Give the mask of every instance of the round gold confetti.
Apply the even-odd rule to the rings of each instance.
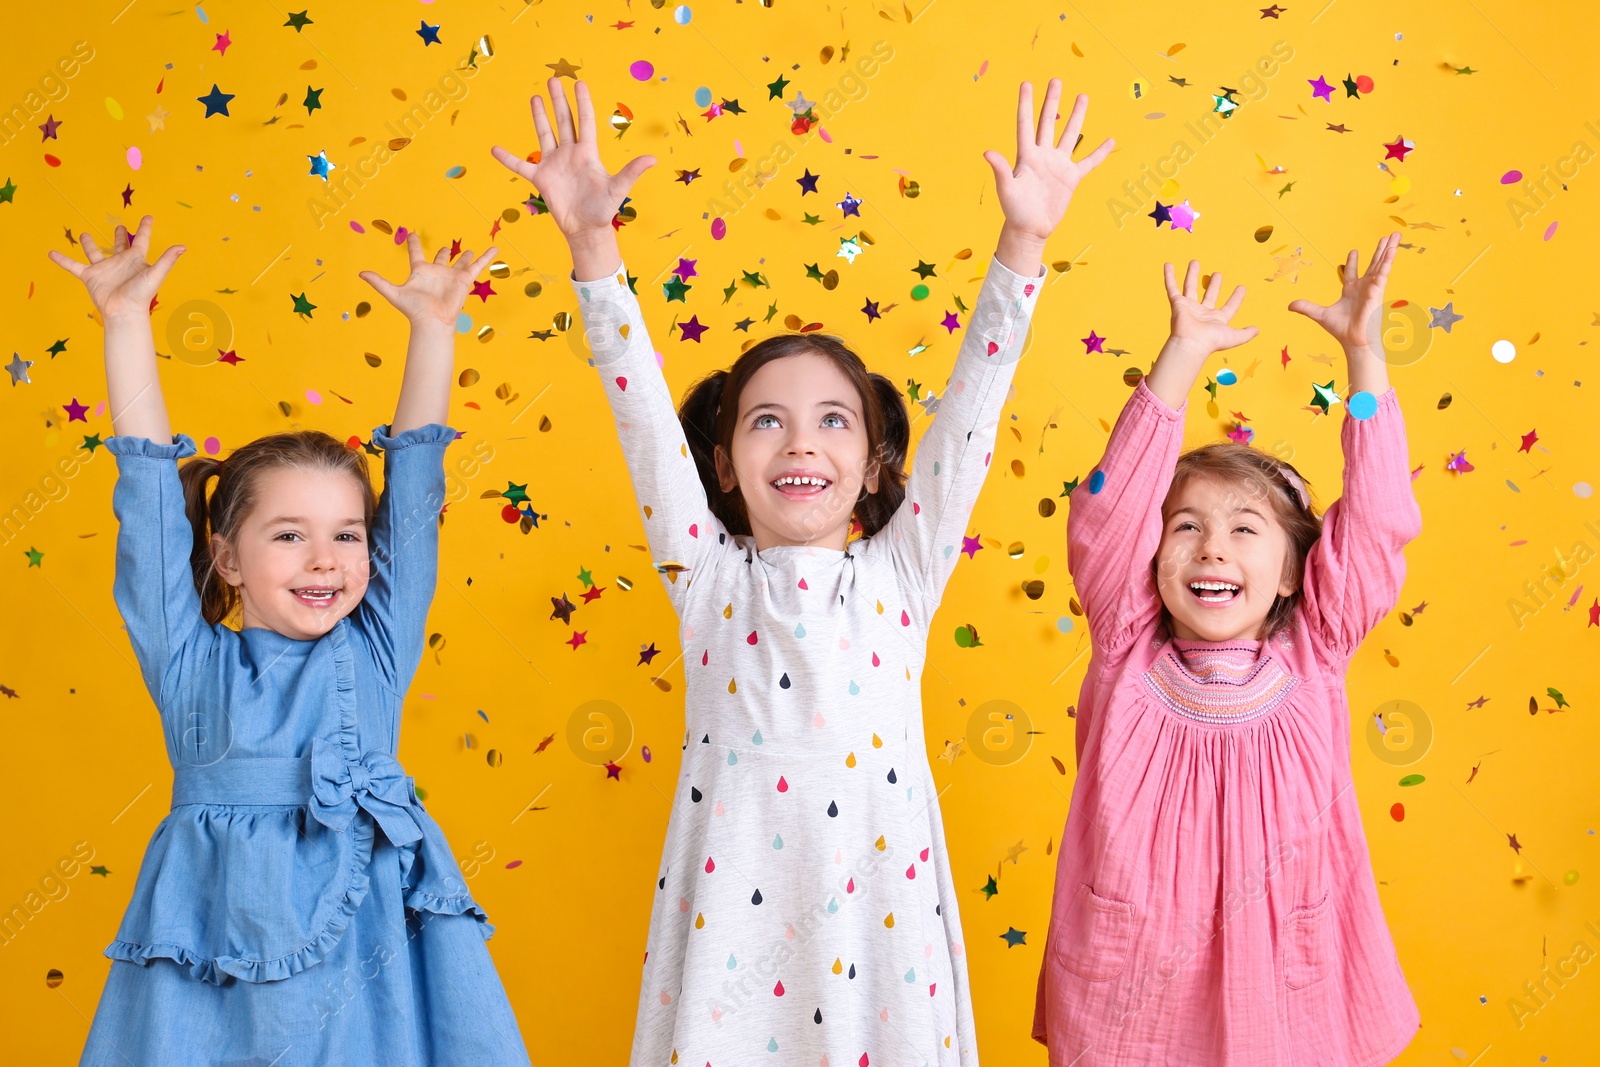
[[[545,433],[549,432],[554,427],[548,416],[541,416],[540,422],[538,428],[540,432]]]
[[[1024,543],[1020,541],[1016,541],[1011,543],[1008,547],[1007,552],[1008,556],[1013,559],[1019,559],[1024,555],[1025,551]]]
[[[370,313],[372,305],[366,301],[361,301],[356,306],[355,311],[356,317],[361,318]]]
[[[743,157],[736,157],[730,161],[728,169],[730,173],[735,173],[744,168],[747,164],[748,160]]]
[[[770,207],[765,210],[765,214],[767,218],[774,221],[778,221],[782,219],[782,214],[775,209]]]
[[[477,338],[480,343],[487,343],[493,339],[495,335],[495,331],[493,327],[487,325],[480,328],[477,333]]]
[[[466,368],[460,374],[458,378],[458,384],[462,387],[470,387],[478,383],[480,379],[480,375],[478,371],[472,368]]]
[[[1123,379],[1125,385],[1131,388],[1136,388],[1143,378],[1143,373],[1138,367],[1130,367],[1124,372]]]
[[[1073,615],[1081,617],[1083,615],[1083,611],[1076,597],[1069,599],[1069,609]]]
[[[1437,405],[1437,410],[1444,410],[1448,408],[1453,400],[1453,395],[1449,392],[1445,392],[1440,398]]]
[[[797,331],[801,328],[802,322],[798,315],[790,314],[785,317],[784,322],[786,329],[793,331]]]
[[[829,45],[823,47],[820,52],[819,57],[821,63],[826,64],[831,61],[835,53],[833,46]]]
[[[1254,234],[1255,241],[1259,243],[1265,243],[1271,236],[1275,228],[1271,225],[1264,225],[1256,230]]]
[[[626,132],[631,126],[633,122],[632,113],[620,105],[618,109],[613,112],[609,120],[611,126],[619,136]]]
[[[839,275],[837,270],[831,269],[823,276],[822,283],[825,290],[833,290],[837,288],[839,281]]]
[[[508,224],[513,223],[519,220],[521,216],[521,212],[517,209],[513,207],[508,207],[501,212],[501,219]]]
[[[365,360],[369,366],[375,368],[381,366],[382,361],[380,357],[374,353],[368,352],[364,354]]]
[[[382,233],[391,236],[394,232],[393,227],[386,220],[376,219],[371,222],[372,227]]]
[[[902,196],[909,199],[916,199],[920,194],[920,185],[916,180],[908,179],[902,177],[900,181],[900,191]]]
[[[1011,470],[1014,476],[1020,478],[1025,476],[1025,464],[1019,459],[1014,459],[1011,463]]]
[[[531,281],[525,285],[524,290],[525,295],[531,298],[536,298],[542,294],[542,284],[537,281]]]
[[[1043,581],[1036,579],[1023,582],[1022,588],[1028,599],[1036,601],[1040,599],[1043,595],[1045,586]]]
[[[622,576],[618,576],[615,580],[616,584],[624,591],[631,591],[633,587],[631,580]]]
[[[388,143],[388,148],[392,151],[399,151],[409,145],[411,139],[403,137],[392,138]]]
[[[486,754],[486,761],[490,767],[497,767],[501,766],[503,759],[501,752],[497,749],[490,749]]]
[[[499,279],[505,279],[510,277],[510,268],[508,263],[498,261],[489,265],[488,272],[492,278]]]
[[[552,320],[552,324],[553,328],[560,332],[565,332],[572,326],[573,317],[569,312],[561,311],[556,314]]]
[[[1056,502],[1052,499],[1047,497],[1040,500],[1038,506],[1038,512],[1041,517],[1047,518],[1052,517],[1056,510]]]
[[[407,98],[406,94],[403,89],[397,88],[392,88],[391,92],[398,100],[405,101]]]
[[[64,973],[58,969],[52,968],[47,971],[46,980],[47,986],[53,989],[59,987],[64,980]]]
[[[495,53],[492,39],[488,34],[480,37],[477,43],[477,52],[484,58],[493,58]]]

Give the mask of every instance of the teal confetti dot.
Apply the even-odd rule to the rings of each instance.
[[[699,107],[708,107],[712,100],[712,94],[710,88],[702,86],[696,89],[694,95],[695,104]]]
[[[1352,417],[1359,420],[1371,419],[1377,412],[1377,398],[1368,391],[1361,391],[1352,395],[1347,402],[1347,410]]]
[[[1229,386],[1236,384],[1238,380],[1237,375],[1230,369],[1222,369],[1217,373],[1216,380],[1220,385]]]
[[[1057,624],[1058,630],[1063,633],[1071,633],[1074,627],[1074,622],[1070,616],[1058,617]]]
[[[680,5],[674,9],[673,17],[676,23],[680,25],[688,25],[692,18],[692,12],[688,5]]]
[[[448,178],[457,178],[464,174],[466,168],[458,165],[448,168],[444,175]]]
[[[473,323],[472,317],[464,312],[460,312],[457,317],[455,326],[457,334],[465,334],[471,331]]]

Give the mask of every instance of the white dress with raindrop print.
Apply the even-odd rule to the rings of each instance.
[[[633,1067],[735,1067],[760,1062],[838,1067],[970,1067],[978,1062],[964,946],[939,808],[924,740],[920,691],[929,623],[962,549],[971,510],[988,471],[1001,412],[1042,280],[1021,277],[996,261],[991,264],[945,391],[918,446],[904,502],[883,530],[842,550],[789,545],[756,551],[752,537],[730,535],[711,512],[624,265],[611,278],[574,282],[590,350],[615,418],[653,556],[679,620],[687,684],[685,749],[655,889],[631,1060]]]

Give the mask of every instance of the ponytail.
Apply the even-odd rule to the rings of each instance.
[[[207,486],[212,477],[221,477],[224,461],[211,457],[196,457],[180,465],[179,474],[184,493],[185,510],[193,531],[190,565],[194,582],[200,597],[202,616],[208,624],[216,625],[230,615],[238,596],[237,590],[226,582],[217,580],[211,548],[211,530]]]
[[[741,493],[737,488],[730,492],[723,492],[716,464],[716,457],[723,391],[730,376],[728,370],[717,370],[700,379],[685,393],[678,412],[683,431],[713,514],[729,531],[736,534],[750,533]]]
[[[906,478],[904,470],[909,443],[910,425],[908,410],[900,390],[886,377],[877,373],[869,373],[868,378],[881,413],[881,436],[876,457],[878,484],[877,492],[869,494],[864,491],[855,509],[864,536],[872,536],[887,524],[904,499]]]

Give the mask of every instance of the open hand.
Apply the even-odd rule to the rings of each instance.
[[[1109,137],[1081,161],[1071,159],[1086,115],[1088,96],[1078,94],[1060,140],[1053,137],[1062,82],[1052,78],[1036,123],[1033,117],[1032,84],[1024,81],[1019,88],[1017,119],[1017,157],[1014,169],[1000,152],[985,150],[984,158],[994,170],[998,196],[1008,225],[1041,241],[1048,239],[1063,218],[1071,198],[1081,179],[1096,167],[1115,146]]]
[[[497,251],[495,245],[475,258],[471,250],[463,251],[452,265],[449,261],[450,248],[442,245],[430,263],[423,254],[419,236],[411,232],[406,241],[411,275],[400,285],[395,285],[372,271],[362,271],[358,275],[413,322],[435,319],[453,326],[483,263],[493,258]]]
[[[1199,292],[1200,265],[1197,260],[1190,260],[1182,292],[1177,287],[1173,266],[1170,262],[1164,264],[1165,285],[1171,308],[1171,337],[1185,347],[1206,354],[1236,347],[1254,338],[1259,332],[1255,326],[1235,327],[1229,324],[1237,313],[1245,294],[1244,286],[1237,286],[1223,306],[1216,306],[1222,287],[1221,273],[1213,273],[1203,297]]]
[[[1387,278],[1402,234],[1395,232],[1386,235],[1378,242],[1365,274],[1358,274],[1358,252],[1352,248],[1341,271],[1343,283],[1341,296],[1334,304],[1324,306],[1302,298],[1288,304],[1288,310],[1302,314],[1323,327],[1347,350],[1365,348],[1379,354],[1383,350],[1379,332]]]
[[[104,319],[130,314],[148,315],[151,303],[159,287],[186,247],[179,245],[168,247],[153,264],[146,262],[153,226],[152,216],[145,215],[130,238],[124,226],[118,225],[115,230],[110,254],[101,251],[89,233],[80,234],[79,242],[87,257],[87,263],[80,262],[52,249],[48,254],[50,259],[84,283],[95,307]]]
[[[497,145],[491,152],[506,167],[534,184],[559,230],[569,239],[589,231],[609,229],[620,205],[637,179],[657,161],[653,155],[636,156],[614,175],[607,171],[599,158],[595,119],[587,85],[577,80],[575,88],[577,121],[574,127],[574,117],[558,77],[550,77],[548,86],[555,117],[555,128],[546,115],[544,99],[536,95],[529,101],[539,144],[539,162],[531,163]]]

